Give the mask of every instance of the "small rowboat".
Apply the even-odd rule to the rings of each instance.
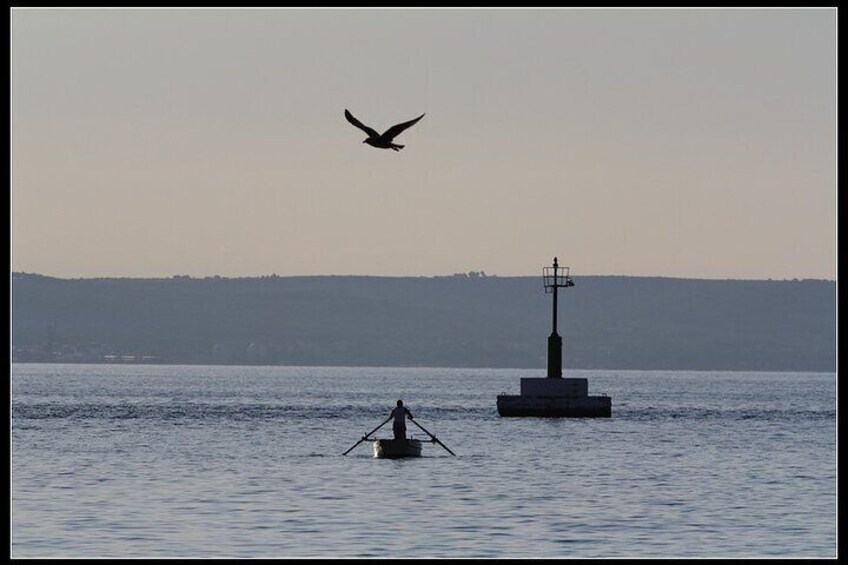
[[[346,455],[363,442],[372,440],[374,457],[377,458],[386,458],[421,457],[421,440],[413,439],[381,439],[371,438],[370,436],[391,420],[391,416],[373,430],[364,436],[356,443],[342,454]],[[429,436],[432,443],[437,443],[452,455],[456,455],[435,436],[428,431],[416,421],[410,420]]]
[[[422,444],[420,440],[414,439],[374,439],[373,444],[374,458],[390,458],[413,457],[420,457],[422,452]]]

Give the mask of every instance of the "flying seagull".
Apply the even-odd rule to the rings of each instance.
[[[391,127],[382,134],[380,134],[375,130],[363,124],[358,120],[345,108],[345,118],[352,124],[358,128],[363,130],[368,136],[363,142],[368,144],[375,148],[392,149],[397,152],[405,146],[393,143],[393,139],[406,129],[410,127],[420,120],[425,114],[409,121],[398,124]]]

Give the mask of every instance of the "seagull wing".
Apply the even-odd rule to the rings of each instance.
[[[369,137],[379,137],[379,134],[373,129],[363,124],[358,120],[345,108],[345,116],[348,121],[355,126],[360,129],[366,132]]]
[[[398,135],[406,129],[410,127],[420,120],[425,114],[422,115],[412,120],[395,125],[391,127],[384,133],[382,137],[388,140],[392,139]]]

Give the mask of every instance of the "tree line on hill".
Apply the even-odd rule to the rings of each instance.
[[[476,272],[460,276],[426,277],[327,276],[226,278],[177,276],[159,279],[104,278],[63,279],[25,273],[12,273],[12,360],[18,362],[147,362],[181,364],[229,364],[545,368],[552,313],[551,295],[543,293],[541,277],[498,277]],[[575,276],[575,286],[559,291],[558,331],[563,338],[563,367],[580,369],[794,371],[836,371],[836,282],[823,280],[716,280],[613,276]]]

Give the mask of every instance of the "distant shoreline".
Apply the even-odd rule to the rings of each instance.
[[[270,277],[240,279],[175,277],[171,279],[62,279],[19,273],[12,277],[12,361],[19,362],[135,363],[172,365],[269,366],[340,366],[546,368],[546,341],[551,329],[551,295],[545,294],[541,277],[492,277],[481,272],[443,277],[362,277],[358,276]],[[573,276],[576,285],[560,292],[558,330],[563,339],[563,368],[647,370],[825,372],[836,371],[836,283],[823,280],[754,281],[681,279],[656,277]]]
[[[395,366],[347,365],[225,365],[165,363],[119,363],[97,362],[39,361],[12,361],[10,365],[78,365],[127,367],[162,366],[185,367],[222,367],[252,369],[271,369],[275,368],[294,369],[320,369],[324,368],[339,369],[410,370],[448,370],[489,371],[538,371],[540,376],[544,376],[545,368],[499,367],[445,367],[407,366],[399,365]],[[577,368],[563,369],[563,377],[567,378],[569,372],[600,372],[607,371],[611,372],[644,373],[673,373],[677,375],[681,373],[743,373],[808,374],[835,375],[837,371],[787,370],[723,370],[701,369],[694,370],[686,369],[623,369],[597,368],[591,369]]]
[[[127,276],[92,276],[80,277],[58,276],[22,271],[12,271],[11,278],[20,277],[37,277],[65,281],[161,281],[182,280],[203,281],[201,280],[242,281],[277,279],[317,279],[326,278],[351,279],[538,279],[539,275],[507,275],[487,274],[483,271],[473,271],[448,275],[384,275],[360,274],[279,275],[275,274],[262,275],[227,276],[221,275],[201,275],[195,276],[178,274],[166,276],[137,277]],[[709,278],[661,275],[581,274],[578,277],[607,278],[658,279],[684,281],[723,282],[800,282],[815,281],[835,283],[836,279],[810,277],[776,278],[739,278],[727,277]]]

